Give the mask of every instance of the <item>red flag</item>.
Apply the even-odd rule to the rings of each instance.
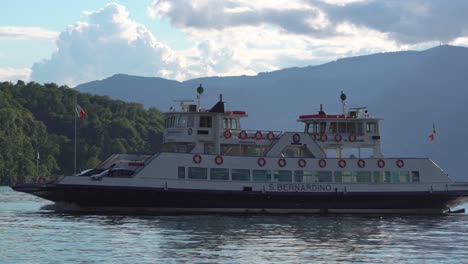
[[[81,107],[82,106],[76,105],[76,113],[80,120],[83,120],[85,117],[86,115],[86,111]]]
[[[432,132],[429,136],[429,140],[432,141],[435,139],[436,130],[435,129],[435,125],[433,122],[433,127]]]

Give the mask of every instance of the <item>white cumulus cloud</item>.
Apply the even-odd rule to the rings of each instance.
[[[183,79],[185,76],[179,59],[170,48],[156,40],[152,34],[145,26],[130,19],[129,14],[124,6],[115,3],[111,3],[99,10],[86,13],[88,20],[84,22],[78,22],[68,27],[65,31],[61,32],[57,42],[57,51],[53,53],[51,57],[33,65],[31,77],[34,81],[43,82],[55,82],[72,86],[84,82],[104,78],[117,73],[123,73],[147,76],[153,76],[157,75],[168,78]]]
[[[16,82],[17,80],[30,81],[31,69],[27,68],[16,68],[6,67],[4,68],[0,68],[0,81],[7,81]]]
[[[39,27],[22,27],[4,26],[0,26],[0,39],[12,39],[16,40],[39,39],[47,39],[54,40],[58,38],[59,32],[53,31]]]

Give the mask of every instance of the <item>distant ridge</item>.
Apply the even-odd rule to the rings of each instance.
[[[146,106],[155,106],[164,111],[175,105],[172,99],[194,99],[196,88],[201,82],[205,89],[202,100],[205,107],[209,109],[216,101],[219,93],[223,93],[228,108],[246,110],[250,116],[243,125],[249,129],[295,130],[302,129],[296,121],[298,115],[317,111],[320,103],[325,104],[325,111],[332,113],[340,111],[339,94],[342,90],[348,94],[348,107],[367,106],[372,114],[385,119],[382,128],[383,151],[388,156],[418,156],[431,157],[453,177],[468,179],[463,165],[468,162],[467,148],[468,122],[462,120],[468,115],[468,109],[465,102],[468,97],[468,48],[446,45],[442,45],[422,51],[410,51],[392,52],[346,58],[315,66],[297,67],[262,73],[255,76],[207,77],[180,82],[152,77],[141,77],[118,74],[103,80],[82,84],[75,88],[79,91],[109,96],[118,99],[142,103]],[[427,137],[434,121],[438,130],[436,141],[429,143]]]

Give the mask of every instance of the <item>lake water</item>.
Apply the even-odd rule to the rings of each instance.
[[[468,263],[468,215],[425,216],[334,216],[292,215],[288,216],[266,215],[235,216],[221,215],[124,215],[60,213],[40,208],[51,203],[44,200],[13,191],[7,187],[0,187],[0,263],[273,263],[439,263]]]

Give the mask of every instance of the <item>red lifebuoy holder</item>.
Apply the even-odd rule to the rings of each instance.
[[[400,168],[404,167],[404,161],[400,159],[399,158],[396,162],[397,167]]]
[[[275,134],[274,133],[270,131],[267,135],[267,139],[270,141],[274,140],[275,138]]]
[[[257,131],[255,134],[255,138],[256,140],[260,140],[263,139],[263,133],[262,135],[261,131]]]
[[[336,142],[341,142],[342,140],[342,136],[339,134],[335,135],[335,138],[334,138]]]
[[[302,168],[306,166],[307,163],[306,160],[302,159],[299,159],[298,162],[298,166]]]
[[[317,139],[317,134],[316,133],[312,133],[311,135],[311,139],[314,141],[318,140]]]
[[[223,157],[218,155],[218,156],[215,157],[215,162],[217,165],[221,165],[223,162]]]
[[[193,156],[193,162],[197,164],[200,164],[202,160],[202,157],[199,155],[197,154]]]
[[[378,167],[380,168],[384,168],[385,166],[385,161],[381,159],[380,158],[377,162]]]
[[[224,138],[227,139],[231,138],[232,134],[231,130],[225,130],[224,133]]]
[[[355,134],[351,134],[350,136],[349,134],[348,141],[351,142],[355,142],[356,140],[356,135]]]
[[[322,134],[320,137],[320,139],[322,142],[326,142],[328,139],[327,135],[326,134]]]
[[[326,160],[322,159],[321,158],[318,162],[319,167],[322,168],[326,167],[327,164]]]
[[[339,167],[341,168],[345,168],[346,166],[346,161],[342,159],[341,158],[338,162]]]
[[[360,168],[364,168],[366,164],[366,163],[363,159],[359,159],[357,162],[358,167]]]
[[[264,167],[266,164],[266,160],[264,158],[260,158],[257,160],[257,164],[261,167]]]
[[[239,138],[242,139],[246,139],[247,137],[247,132],[244,130],[242,130],[239,135]]]
[[[285,159],[284,158],[280,158],[278,161],[278,165],[281,167],[285,167],[287,163]]]

